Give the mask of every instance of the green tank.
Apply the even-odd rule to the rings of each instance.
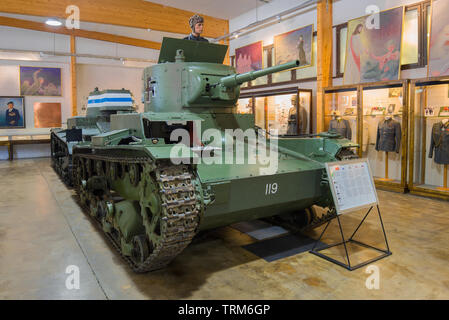
[[[147,272],[165,267],[189,245],[198,232],[229,225],[238,222],[271,217],[280,217],[292,224],[300,223],[302,227],[315,226],[334,213],[333,203],[324,164],[330,161],[344,160],[355,157],[351,149],[358,146],[331,133],[312,137],[290,138],[272,137],[266,140],[263,132],[255,129],[255,115],[235,113],[241,84],[265,75],[298,67],[299,61],[243,74],[236,74],[235,68],[222,64],[228,46],[177,39],[164,38],[158,64],[146,68],[143,73],[145,113],[111,114],[110,130],[91,137],[91,141],[76,144],[73,148],[73,179],[81,204],[85,206],[123,257],[136,272]],[[311,209],[314,205],[330,208],[329,214],[320,220]]]
[[[67,119],[67,129],[55,128],[51,130],[51,155],[52,165],[55,171],[68,186],[73,186],[72,176],[72,150],[74,145],[84,141],[90,141],[92,136],[109,131],[110,129],[110,118],[111,114],[136,112],[133,106],[134,102],[130,91],[125,89],[117,90],[108,89],[100,91],[97,87],[89,95],[87,103],[87,108],[86,116],[76,116]]]

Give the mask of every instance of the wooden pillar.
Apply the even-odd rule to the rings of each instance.
[[[71,71],[71,92],[72,112],[72,116],[76,116],[78,114],[77,109],[77,94],[76,73],[76,58],[75,56],[71,56],[71,61],[70,65]],[[70,46],[71,54],[75,54],[76,52],[76,47],[75,36],[71,35],[70,42]]]
[[[317,132],[325,131],[323,118],[324,104],[325,102],[323,93],[323,89],[332,85],[333,61],[332,57],[333,49],[333,31],[332,27],[333,23],[333,19],[332,0],[321,0],[317,5],[317,109],[316,126]]]
[[[225,58],[223,62],[223,64],[231,66],[229,65],[231,65],[230,56],[230,49],[229,47],[230,43],[229,39],[225,39],[227,40],[220,40],[220,42],[219,43],[223,45],[227,45],[228,46],[228,50],[226,54]]]

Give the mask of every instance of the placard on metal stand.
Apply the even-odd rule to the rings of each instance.
[[[359,159],[357,160],[335,162],[326,164],[326,169],[337,213],[336,217],[330,220],[322,232],[319,238],[310,252],[318,256],[345,268],[351,271],[357,269],[391,255],[378,203],[378,198],[371,170],[367,159]],[[354,237],[374,207],[376,206],[387,250],[383,250],[359,241],[353,239]],[[345,239],[340,219],[340,215],[365,208],[369,210],[368,211],[349,239]],[[377,257],[353,266],[350,261],[347,244],[351,243],[380,252],[382,254]],[[342,239],[342,242],[335,244],[329,245],[316,249],[328,227],[334,219],[337,219]],[[332,258],[319,252],[340,245],[344,246],[346,256],[348,264],[342,262]]]

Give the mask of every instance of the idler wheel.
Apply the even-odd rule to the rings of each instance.
[[[138,235],[133,237],[133,248],[131,254],[131,258],[136,264],[140,264],[145,262],[145,261],[149,255],[149,250],[145,235]]]
[[[133,164],[129,165],[129,177],[130,181],[133,186],[137,186],[140,180],[140,169],[138,165],[139,164]]]

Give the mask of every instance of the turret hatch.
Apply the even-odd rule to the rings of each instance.
[[[164,37],[162,44],[158,63],[175,62],[175,58],[178,49],[184,50],[185,62],[202,62],[222,64],[226,55],[228,49],[228,45],[221,45],[204,42],[187,40],[170,38]]]

